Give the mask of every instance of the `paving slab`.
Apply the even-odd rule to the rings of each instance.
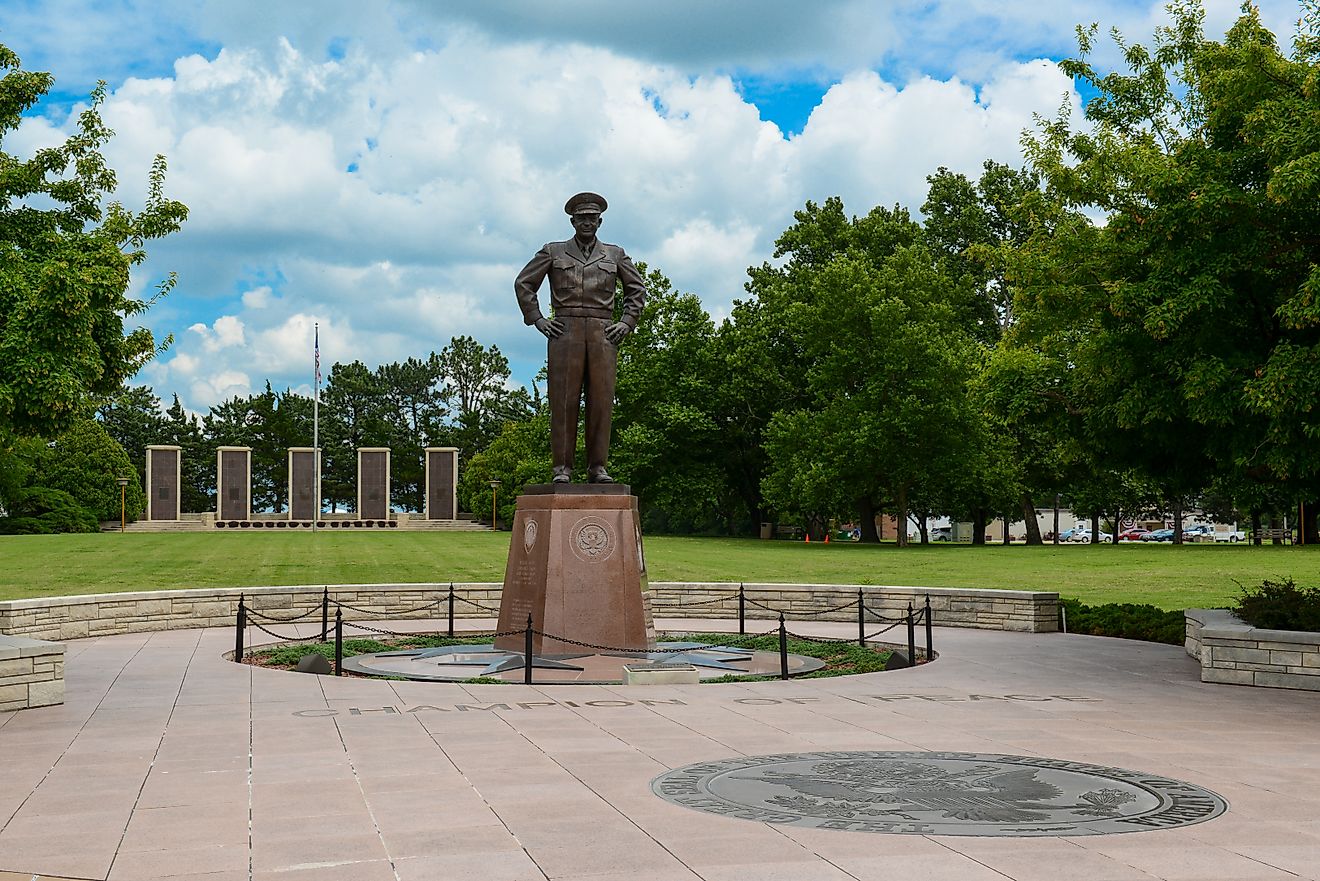
[[[0,714],[0,880],[62,877],[100,881],[275,879],[589,881],[668,879],[930,879],[1038,881],[1320,880],[1320,694],[1200,683],[1198,664],[1177,647],[1073,635],[1012,633],[936,628],[937,661],[912,669],[833,679],[693,685],[524,686],[383,681],[287,673],[231,663],[232,630],[199,630],[93,638],[68,642],[66,705]],[[1121,834],[1026,837],[872,833],[795,826],[700,812],[652,794],[651,780],[686,766],[758,756],[802,753],[1002,755],[1125,769],[1210,789],[1229,805],[1223,815],[1192,825]],[[732,621],[659,621],[661,629],[728,630]],[[793,629],[821,636],[848,636],[848,624],[799,624]],[[437,630],[440,622],[408,621],[380,625],[410,631]],[[290,637],[311,635],[316,624],[275,628]]]

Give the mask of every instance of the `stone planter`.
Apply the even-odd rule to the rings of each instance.
[[[1187,609],[1185,651],[1201,662],[1201,681],[1207,682],[1320,691],[1320,633],[1259,629],[1244,622],[1231,612],[1223,610]]]

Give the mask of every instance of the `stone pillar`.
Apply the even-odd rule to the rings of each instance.
[[[217,450],[217,519],[224,521],[245,521],[250,519],[251,507],[251,447],[220,446]]]
[[[390,512],[390,448],[358,448],[357,514],[359,520],[388,520]]]
[[[319,517],[321,507],[318,495],[317,479],[320,468],[320,457],[319,450],[309,447],[298,447],[288,449],[288,519],[294,521],[311,521]]]
[[[535,628],[551,635],[608,647],[644,649],[656,645],[636,496],[623,484],[548,484],[530,486],[518,497],[501,602],[498,631],[523,630],[530,613]],[[538,635],[533,637],[533,652],[538,655],[579,654],[589,650]],[[521,633],[495,641],[498,648],[522,653],[525,637]]]
[[[458,509],[457,505],[456,486],[458,466],[458,447],[430,447],[425,449],[425,489],[424,520],[452,520],[457,518]]]
[[[146,485],[147,507],[146,520],[151,521],[175,521],[180,519],[181,453],[181,447],[174,445],[147,445],[146,450]]]

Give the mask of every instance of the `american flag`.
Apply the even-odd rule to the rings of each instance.
[[[314,325],[314,355],[315,377],[315,383],[318,389],[321,379],[321,375],[319,349],[319,324]]]

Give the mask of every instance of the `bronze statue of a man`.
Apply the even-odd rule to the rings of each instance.
[[[545,244],[518,275],[513,286],[526,325],[533,325],[548,338],[548,401],[551,415],[552,479],[556,484],[572,481],[580,400],[585,396],[585,432],[588,482],[613,483],[606,470],[619,344],[635,328],[643,308],[646,290],[642,277],[622,248],[596,239],[608,202],[596,193],[579,193],[568,200],[564,210],[571,216],[575,234],[570,240]],[[536,294],[548,273],[552,318],[544,317]],[[622,287],[622,313],[616,323],[614,313],[620,282]]]

